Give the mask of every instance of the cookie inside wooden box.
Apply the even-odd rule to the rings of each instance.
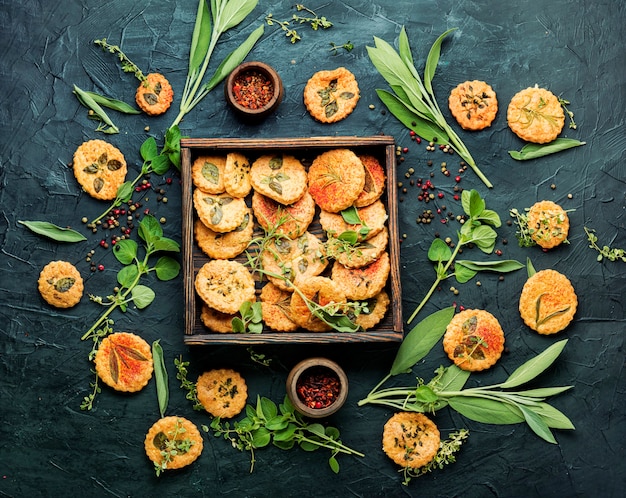
[[[182,204],[183,256],[186,344],[229,344],[399,342],[403,337],[399,267],[399,237],[395,180],[395,144],[392,136],[334,137],[255,139],[183,139],[181,143],[183,200]]]

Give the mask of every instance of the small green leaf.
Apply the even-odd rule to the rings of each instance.
[[[154,268],[157,276],[161,281],[167,281],[171,280],[175,278],[179,275],[181,266],[176,260],[172,258],[167,256],[163,256],[157,260]]]
[[[147,244],[151,244],[156,238],[163,236],[163,230],[158,220],[154,216],[150,215],[145,215],[142,219],[139,225],[138,234]]]
[[[423,403],[432,403],[437,401],[438,397],[432,389],[432,388],[426,385],[421,385],[416,389],[415,396],[416,401]]]
[[[232,318],[231,323],[232,328],[233,332],[238,333],[245,333],[246,329],[245,325],[243,321],[240,317],[236,316]]]
[[[406,335],[399,348],[390,371],[390,375],[397,375],[405,372],[426,356],[443,335],[454,314],[454,307],[449,307],[438,311],[428,316],[421,321]]]
[[[459,262],[455,262],[454,273],[456,280],[460,283],[465,283],[471,280],[477,273],[477,271],[471,269],[464,265]]]
[[[164,175],[169,169],[172,162],[169,155],[159,155],[150,160],[150,169],[157,175]]]
[[[478,216],[474,217],[474,220],[491,225],[497,228],[501,226],[501,220],[499,215],[495,211],[488,209],[484,209]]]
[[[524,417],[527,424],[537,435],[546,441],[553,444],[557,444],[553,434],[545,421],[529,407],[523,405],[519,405],[519,408]]]
[[[536,272],[536,271],[529,257],[526,261],[527,272],[528,278],[532,277]]]
[[[567,342],[567,338],[551,345],[541,353],[526,362],[516,369],[500,387],[503,388],[511,388],[519,386],[534,379],[552,365],[561,353]]]
[[[307,429],[313,434],[323,437],[325,435],[325,431],[324,426],[318,423],[314,423],[309,425],[308,425]]]
[[[532,409],[541,417],[548,427],[555,429],[574,430],[575,427],[569,418],[557,409],[547,403],[540,403]]]
[[[164,237],[159,237],[153,241],[153,248],[155,252],[157,251],[176,252],[180,252],[180,245],[175,240]]]
[[[134,240],[130,239],[124,239],[119,241],[118,241],[114,247],[113,252],[114,255],[119,262],[125,265],[131,264],[136,259],[138,250],[138,244]]]
[[[274,433],[273,439],[275,442],[280,441],[288,441],[292,440],[297,429],[296,425],[290,422],[286,427]]]
[[[18,220],[18,223],[22,224],[35,233],[59,242],[78,242],[88,240],[83,235],[76,231],[69,228],[63,228],[48,222],[42,221],[24,221]]]
[[[118,205],[122,203],[128,202],[132,196],[132,194],[134,191],[134,186],[132,182],[128,181],[121,184],[116,193],[116,199],[114,204]]]
[[[332,471],[336,474],[338,474],[340,470],[340,467],[338,462],[335,456],[331,456],[329,459],[329,465]]]
[[[123,287],[127,288],[131,288],[134,284],[139,274],[139,271],[136,265],[127,265],[120,269],[117,275],[117,280],[119,284]]]
[[[271,441],[271,433],[265,427],[261,427],[251,432],[252,440],[251,442],[254,448],[261,448],[267,446]]]
[[[142,309],[146,307],[152,303],[155,297],[154,291],[148,287],[143,285],[137,285],[132,289],[131,294],[134,303],[138,309]]]
[[[473,218],[479,217],[485,209],[485,202],[480,195],[476,190],[472,189],[471,191],[463,190],[462,195],[462,206],[465,213],[469,216]]]
[[[428,259],[433,262],[445,262],[449,261],[452,256],[452,252],[450,248],[444,241],[439,238],[435,238],[432,242],[430,247],[428,251]]]
[[[362,221],[359,215],[357,208],[353,206],[351,206],[340,213],[344,221],[348,224],[356,225],[358,224],[362,224]]]
[[[126,114],[141,114],[141,111],[128,104],[125,102],[115,99],[103,96],[94,92],[84,91],[84,94],[88,95],[94,101],[100,105]]]
[[[524,267],[523,264],[515,260],[482,261],[457,260],[455,263],[455,268],[460,265],[466,268],[476,271],[491,271],[499,273],[506,273],[518,270]]]
[[[158,147],[156,141],[153,137],[148,137],[142,144],[140,148],[140,155],[144,161],[149,161],[155,158],[158,154]]]

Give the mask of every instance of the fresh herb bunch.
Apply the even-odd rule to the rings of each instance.
[[[565,347],[567,340],[557,342],[523,364],[513,371],[504,382],[493,385],[470,388],[463,388],[470,376],[470,372],[461,369],[455,365],[441,366],[435,371],[436,375],[427,383],[418,377],[417,386],[380,388],[386,381],[399,374],[411,372],[412,367],[426,356],[443,335],[455,309],[451,307],[434,313],[416,325],[405,338],[399,349],[390,371],[358,405],[376,404],[402,411],[433,413],[448,406],[470,420],[490,424],[513,424],[526,422],[533,432],[546,441],[557,444],[551,429],[574,429],[572,422],[561,412],[546,402],[545,399],[569,390],[572,386],[537,388],[514,391],[510,390],[533,381],[552,365]]]
[[[119,308],[122,312],[126,312],[129,304],[133,303],[138,309],[142,309],[151,304],[155,297],[155,292],[149,287],[139,283],[142,277],[154,272],[159,280],[167,281],[177,277],[180,271],[180,264],[170,256],[160,256],[154,265],[150,266],[150,258],[159,253],[167,252],[174,253],[180,252],[180,246],[176,241],[163,236],[163,231],[158,221],[152,215],[145,215],[139,225],[138,233],[144,244],[144,256],[140,260],[138,243],[131,239],[122,239],[114,246],[113,253],[118,261],[125,266],[117,273],[117,281],[120,286],[115,294],[105,297],[90,295],[92,301],[108,308],[83,336],[82,340],[91,339],[101,326],[112,323],[109,317],[113,311]]]
[[[119,129],[114,123],[103,108],[105,107],[127,114],[140,114],[141,111],[122,101],[106,97],[94,92],[82,90],[75,84],[73,92],[81,104],[89,109],[88,117],[100,123],[95,131],[107,134],[115,134],[119,133]]]
[[[451,145],[489,188],[493,186],[479,168],[466,146],[446,120],[438,105],[432,86],[432,81],[439,61],[442,42],[455,28],[448,30],[439,36],[430,49],[425,64],[423,80],[415,68],[407,34],[403,26],[399,38],[399,51],[397,52],[390,44],[374,36],[375,47],[367,47],[369,57],[378,71],[393,89],[393,93],[380,89],[376,90],[379,97],[391,113],[407,127],[426,140]]]
[[[610,261],[619,261],[626,262],[626,250],[621,248],[612,248],[606,245],[601,247],[597,244],[598,240],[594,230],[584,227],[589,243],[589,247],[598,251],[597,261],[601,261],[606,258]]]
[[[274,18],[272,12],[265,16],[265,20],[268,26],[272,26],[276,24],[285,32],[285,36],[289,38],[292,44],[296,43],[298,41],[302,39],[296,29],[290,27],[292,21],[296,24],[310,24],[312,29],[317,31],[320,28],[327,29],[333,26],[333,23],[327,20],[326,17],[319,17],[315,12],[301,4],[296,4],[296,8],[298,12],[305,11],[314,17],[304,17],[297,14],[293,14],[292,19],[284,21],[277,20]],[[342,48],[347,48],[345,44]]]
[[[426,295],[406,323],[411,323],[443,280],[454,276],[459,283],[465,283],[469,281],[480,271],[489,271],[501,273],[511,272],[523,268],[523,264],[515,260],[503,260],[490,262],[461,260],[455,261],[460,249],[471,244],[479,248],[483,253],[489,254],[494,250],[497,234],[493,227],[497,228],[501,226],[500,216],[494,211],[486,208],[485,201],[476,190],[464,190],[461,197],[463,210],[468,217],[457,234],[458,239],[453,252],[446,243],[438,237],[434,239],[428,251],[428,259],[435,264],[436,280]]]
[[[362,453],[352,449],[342,443],[339,430],[331,426],[324,426],[318,423],[308,423],[296,410],[287,397],[278,406],[268,398],[257,396],[256,406],[248,404],[245,409],[247,415],[242,419],[232,423],[223,421],[218,417],[214,418],[209,426],[203,426],[204,431],[212,430],[214,435],[230,441],[233,447],[241,451],[249,451],[251,458],[250,472],[254,471],[255,457],[255,450],[265,447],[271,444],[283,450],[289,450],[296,446],[306,451],[313,451],[323,448],[330,450],[331,454],[328,463],[333,472],[339,473],[339,464],[336,456],[341,453],[363,457]]]

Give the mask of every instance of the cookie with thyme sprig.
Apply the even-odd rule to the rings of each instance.
[[[551,201],[544,200],[534,204],[523,213],[514,208],[509,212],[518,226],[516,234],[520,247],[531,247],[537,244],[544,249],[551,249],[563,243],[568,243],[567,237],[568,235],[570,224],[567,212],[559,205]]]

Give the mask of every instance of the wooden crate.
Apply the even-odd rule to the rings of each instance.
[[[401,304],[401,289],[399,269],[399,233],[397,215],[395,144],[393,137],[387,136],[367,137],[330,137],[258,139],[181,139],[182,171],[182,245],[185,311],[185,331],[184,342],[189,345],[228,344],[271,344],[377,342],[400,342],[403,337],[403,328]],[[191,165],[196,156],[210,154],[226,154],[233,151],[243,152],[252,161],[258,156],[272,152],[288,153],[302,160],[306,167],[316,155],[333,148],[349,148],[357,154],[373,154],[386,168],[387,184],[382,199],[388,211],[389,245],[388,250],[390,258],[391,270],[386,289],[391,299],[390,307],[384,319],[374,329],[353,333],[296,331],[292,332],[275,332],[267,328],[260,334],[215,333],[204,326],[200,318],[202,302],[195,292],[194,281],[199,268],[210,259],[198,247],[194,240],[193,229],[195,214],[192,195]],[[322,233],[316,216],[309,230]],[[235,259],[245,262],[245,254]],[[263,284],[257,282],[257,295]]]

